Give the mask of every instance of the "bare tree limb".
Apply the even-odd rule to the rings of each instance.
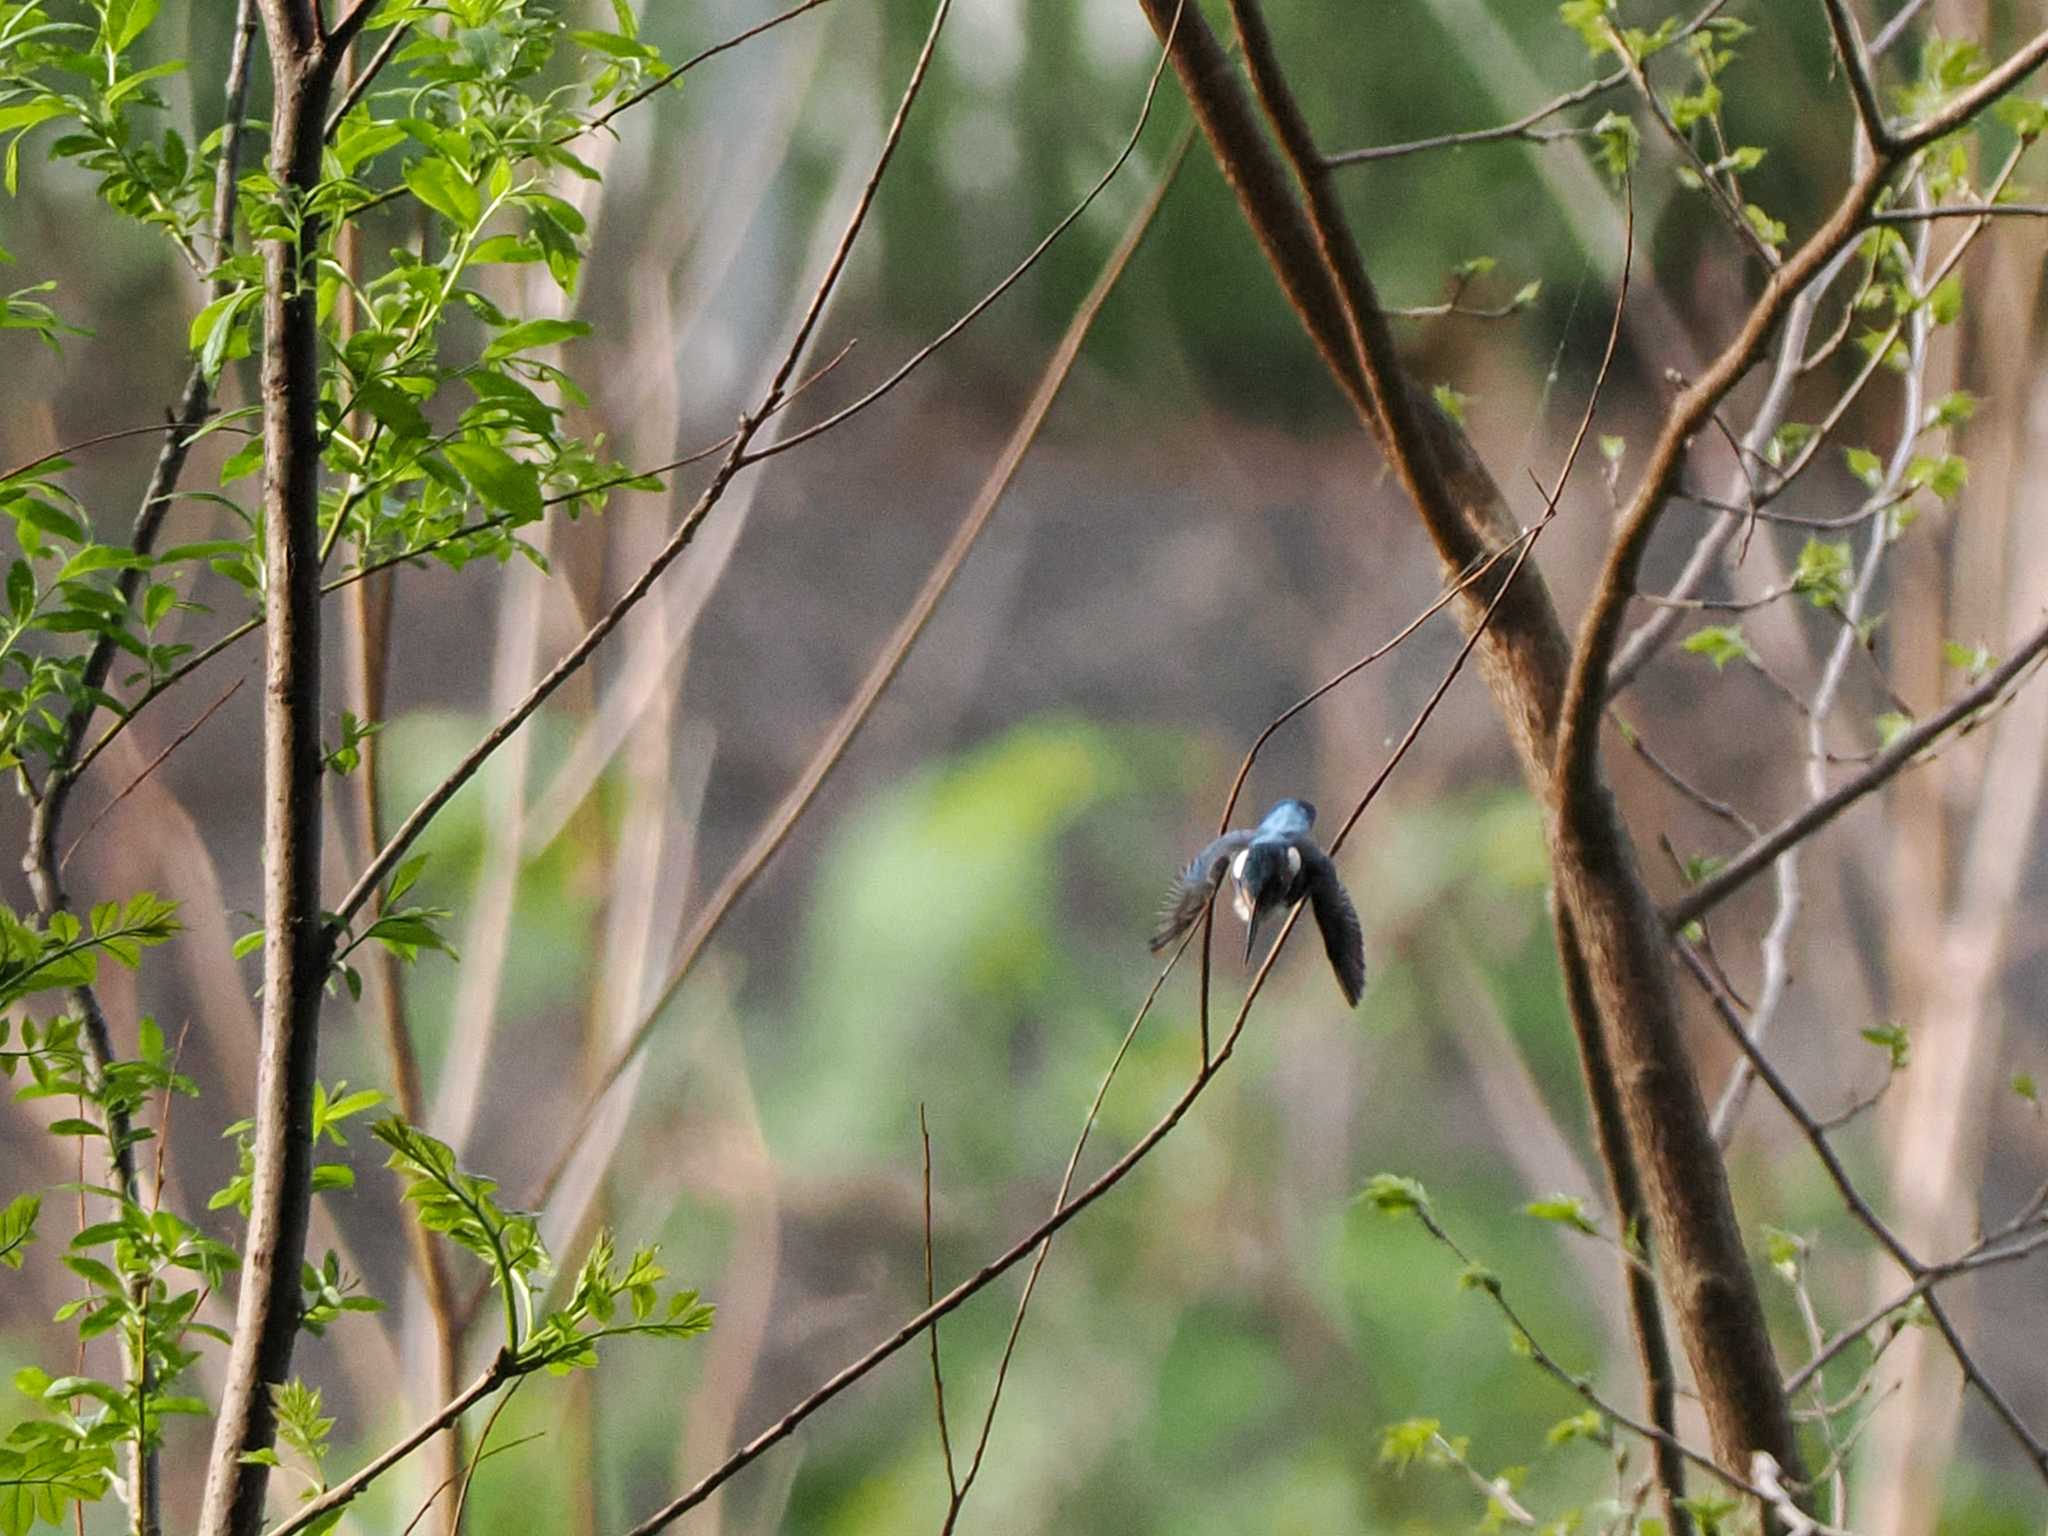
[[[781,847],[844,757],[928,625],[1011,484],[1068,377],[1090,330],[1153,222],[1192,142],[1190,131],[1170,153],[1150,196],[1136,213],[1082,301],[1046,368],[1022,417],[947,548],[933,566],[917,596],[799,776],[754,839],[708,897],[704,909],[682,939],[671,971],[636,1029],[598,1077],[572,1123],[574,1128],[536,1189],[533,1204],[545,1208],[602,1105],[642,1049],[728,917]]]
[[[1663,915],[1666,927],[1675,932],[1706,913],[1747,882],[1786,849],[1808,837],[1895,776],[1953,729],[1969,730],[1975,716],[2001,701],[2008,691],[2022,683],[2036,661],[2048,648],[2048,623],[2028,637],[2006,661],[1944,709],[1902,732],[1858,773],[1751,843],[1718,871],[1669,905]]]
[[[924,81],[952,0],[939,0],[930,28],[870,176],[793,338],[760,404],[744,418],[720,467],[662,550],[587,632],[417,806],[362,872],[332,915],[331,926],[346,925],[448,801],[587,659],[691,543],[698,528],[744,464],[746,452],[763,422],[783,401],[788,384],[850,255]]]

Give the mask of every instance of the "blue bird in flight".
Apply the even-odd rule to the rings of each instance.
[[[1248,964],[1261,926],[1269,914],[1309,899],[1331,964],[1347,1004],[1356,1006],[1367,978],[1362,933],[1357,913],[1337,874],[1333,861],[1310,834],[1317,811],[1308,801],[1290,798],[1279,801],[1255,829],[1227,831],[1199,853],[1173,885],[1150,947],[1155,953],[1166,949],[1199,920],[1227,874],[1233,882],[1232,906],[1247,928],[1245,957]]]

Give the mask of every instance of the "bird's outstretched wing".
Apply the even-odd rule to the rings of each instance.
[[[1170,889],[1150,946],[1154,952],[1159,952],[1174,942],[1199,919],[1224,876],[1232,856],[1252,841],[1253,833],[1246,829],[1226,833],[1207,846],[1187,867]]]
[[[1364,988],[1366,973],[1362,930],[1355,908],[1341,883],[1332,860],[1318,848],[1302,844],[1308,891],[1327,955],[1348,1005],[1356,1006]]]

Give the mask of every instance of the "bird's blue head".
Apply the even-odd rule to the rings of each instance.
[[[1316,818],[1316,808],[1311,802],[1297,798],[1288,798],[1279,801],[1269,810],[1256,832],[1263,836],[1279,836],[1304,835],[1311,829]]]

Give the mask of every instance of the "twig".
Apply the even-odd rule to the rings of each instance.
[[[1673,931],[1698,918],[1751,879],[1780,853],[1819,830],[1861,799],[1878,789],[1953,728],[1970,729],[1971,717],[1999,702],[2010,686],[2016,686],[2048,647],[2048,624],[2031,634],[2002,665],[1940,712],[1904,730],[1860,772],[1750,844],[1713,875],[1670,904],[1662,913],[1667,928]]]
[[[575,1119],[574,1128],[537,1188],[531,1203],[545,1207],[590,1125],[735,907],[778,852],[865,725],[943,600],[1009,487],[1065,383],[1085,339],[1156,216],[1192,142],[1185,132],[1148,198],[1105,263],[1046,366],[1031,401],[949,545],[933,567],[914,602],[798,778],[758,834],[706,901],[703,911],[678,946],[678,956],[659,992],[635,1029],[595,1081]]]
[[[323,138],[331,140],[348,114],[362,99],[404,40],[410,28],[410,23],[402,23],[391,28],[383,43],[363,68],[347,84],[340,100],[329,115],[323,128]]]
[[[1768,272],[1776,270],[1784,259],[1763,238],[1725,186],[1712,174],[1649,81],[1642,63],[1611,23],[1606,28],[1611,47],[1661,130],[1696,176],[1709,199],[1746,248],[1761,261]]]
[[[1910,1278],[1918,1280],[1929,1272],[1876,1212],[1847,1173],[1824,1130],[1742,1026],[1739,1016],[1721,995],[1692,946],[1680,940],[1678,950],[1738,1045],[1772,1094],[1797,1125],[1821,1161],[1845,1206]],[[2044,1479],[2048,1481],[2048,1448],[1984,1372],[1931,1287],[1922,1291],[1928,1312],[1966,1378],[2018,1442]]]
[[[960,1484],[956,1472],[945,1403],[938,1320],[934,1319],[929,1331],[931,1369],[936,1420],[950,1496],[956,1509],[960,1495]],[[925,1107],[921,1101],[919,1108],[919,1127],[922,1150],[923,1248],[927,1310],[936,1301],[932,1214],[932,1169],[930,1137]]]
[[[1615,719],[1623,740],[1646,764],[1690,802],[1712,815],[1737,827],[1753,839],[1761,834],[1754,823],[1728,803],[1716,799],[1692,783],[1654,752],[1642,738],[1638,729],[1621,720],[1618,714]]]
[[[891,392],[941,348],[957,336],[1032,269],[1057,240],[1080,219],[1133,155],[1147,124],[1170,56],[1171,32],[1167,45],[1162,51],[1147,85],[1136,122],[1117,156],[1087,192],[1008,274],[941,332],[905,360],[892,374],[859,398],[811,426],[786,434],[767,446],[743,456],[743,462],[750,464],[784,453],[843,424]]]
[[[102,432],[44,451],[0,473],[0,482],[10,481],[56,459],[67,458],[75,452],[110,442],[151,435],[190,433],[194,430],[192,425],[175,419],[158,423]]]
[[[871,173],[793,339],[758,408],[743,420],[725,460],[671,537],[645,569],[575,644],[410,813],[331,914],[330,929],[345,926],[446,803],[587,659],[691,543],[699,527],[745,462],[745,452],[766,416],[778,406],[847,261],[924,82],[952,0],[939,0],[931,25]]]
[[[780,1442],[817,1411],[1022,1260],[1103,1195],[1113,1189],[1171,1133],[1229,1061],[1252,1010],[1302,913],[1299,903],[1288,914],[1275,941],[1251,979],[1247,991],[1217,1049],[1165,1114],[1104,1172],[1016,1244],[810,1392],[800,1402],[682,1494],[633,1527],[627,1536],[652,1536],[707,1499],[727,1481]],[[1534,542],[1527,544],[1385,767],[1377,775],[1330,846],[1333,855],[1410,748],[1451,687],[1501,605]],[[1185,939],[1154,983],[1153,997],[1187,948]]]
[[[1017,1305],[1000,1360],[971,1461],[964,1476],[954,1486],[941,1532],[948,1536],[955,1530],[963,1504],[983,1465],[1004,1386],[1038,1282],[1051,1252],[1050,1236],[1038,1248]],[[1160,973],[1132,1021],[1101,1080],[1066,1165],[1052,1208],[1057,1214],[1069,1196],[1084,1151],[1111,1086],[1169,974],[1191,941],[1185,935],[1168,966]],[[1208,1069],[1206,1055],[1202,1070]]]
[[[1873,214],[1870,221],[1880,224],[1904,224],[1959,217],[1989,218],[2003,216],[2048,217],[2048,204],[2015,201],[2011,202],[1967,202],[1938,204],[1923,208],[1882,210]]]
[[[664,90],[691,70],[711,58],[743,44],[758,35],[781,25],[825,4],[828,0],[802,0],[797,4],[718,43],[709,46],[583,125],[578,134],[588,133],[603,129],[620,114]]]
[[[58,871],[61,875],[79,848],[113,810],[146,781],[181,746],[202,728],[212,716],[240,690],[247,678],[239,678],[169,743],[125,786],[106,802],[74,840],[58,862]]]
[[[1853,1343],[1869,1334],[1872,1329],[1938,1284],[1964,1273],[2029,1257],[2048,1243],[2048,1231],[2038,1231],[2012,1247],[1992,1249],[1982,1243],[1958,1258],[1938,1264],[1926,1265],[1904,1290],[1874,1308],[1859,1321],[1846,1327],[1814,1352],[1807,1362],[1786,1379],[1787,1393],[1796,1393]]]
[[[265,1536],[294,1536],[326,1515],[349,1504],[376,1479],[410,1455],[417,1448],[458,1421],[470,1407],[490,1396],[514,1377],[515,1363],[509,1353],[501,1351],[490,1367],[465,1390],[420,1425],[366,1465],[265,1532]]]
[[[1585,103],[1628,83],[1628,71],[1620,69],[1559,96],[1512,122],[1489,128],[1442,134],[1409,142],[1344,151],[1325,156],[1323,164],[1332,169],[1450,148],[1516,139],[1544,142],[1583,135],[1591,130],[1571,129],[1536,132],[1536,125],[1572,107]],[[1676,45],[1695,33],[1725,7],[1727,0],[1714,0],[1679,30],[1670,41]]]
[[[1881,58],[1903,34],[1917,16],[1928,5],[1928,0],[1906,0],[1899,10],[1880,31],[1870,44],[1870,54],[1873,59]]]
[[[528,1378],[523,1375],[514,1379],[507,1390],[494,1404],[477,1438],[476,1443],[463,1474],[448,1529],[453,1532],[460,1532],[463,1513],[480,1464],[485,1457],[490,1436],[499,1418],[508,1407]]]

